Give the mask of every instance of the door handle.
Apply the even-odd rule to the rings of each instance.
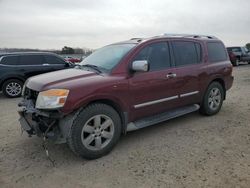
[[[45,64],[47,63],[43,64],[43,66],[49,66],[49,64]]]
[[[171,78],[175,78],[177,75],[174,73],[170,73],[166,75],[167,80],[168,79]]]

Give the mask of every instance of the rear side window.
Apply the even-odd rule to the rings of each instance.
[[[149,64],[150,70],[150,71],[154,71],[164,69],[170,67],[171,65],[170,57],[169,48],[168,44],[165,42],[161,42],[157,43],[151,44],[146,47],[140,51],[138,55],[136,56],[134,60],[147,60]]]
[[[41,55],[21,55],[20,58],[20,65],[39,65],[43,64],[43,59]]]
[[[51,55],[44,55],[46,63],[51,64],[65,64],[65,62],[59,58],[55,56]]]
[[[227,60],[227,54],[225,49],[222,43],[218,42],[208,42],[207,45],[208,51],[208,55],[210,62],[214,62],[223,61]]]
[[[172,42],[174,53],[175,62],[176,66],[183,66],[192,64],[196,64],[200,62],[201,62],[201,48],[200,44],[192,42],[186,41],[176,41]]]
[[[5,56],[7,57],[3,57],[1,61],[1,64],[8,65],[18,65],[19,64],[18,60],[19,62],[19,57],[17,56]]]

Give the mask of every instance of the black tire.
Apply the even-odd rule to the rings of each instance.
[[[219,82],[212,82],[208,87],[206,92],[203,98],[203,100],[201,104],[200,112],[201,114],[210,116],[211,115],[217,114],[220,110],[223,103],[224,97],[224,90],[222,86]],[[211,97],[211,93],[214,91],[219,91],[220,95],[220,102],[219,102],[215,99],[213,99]],[[212,108],[213,105],[217,107],[216,108]],[[216,97],[217,97],[218,100],[218,96],[213,96]],[[211,101],[212,100],[212,103]],[[217,101],[214,101],[215,100]]]
[[[4,95],[10,98],[14,98],[22,96],[21,95],[23,86],[23,82],[17,79],[10,79],[4,82],[2,87],[2,91]],[[11,92],[10,87],[13,87],[13,92]]]
[[[75,119],[71,128],[68,139],[68,144],[71,150],[76,154],[86,159],[94,159],[99,158],[107,154],[111,151],[118,141],[120,137],[121,133],[121,120],[119,115],[112,107],[105,104],[98,103],[92,104],[88,106],[79,113]],[[98,130],[102,132],[96,133],[83,132],[88,127],[95,127],[95,117],[99,117],[100,115],[100,125]],[[111,125],[112,125],[112,137],[106,140],[102,137],[102,133],[108,131],[108,129],[111,130]],[[101,128],[104,123],[108,119],[112,123],[109,128],[104,130],[102,131]],[[97,148],[97,139],[101,137],[101,148]],[[85,143],[85,141],[92,136],[94,140],[88,144]],[[84,139],[84,134],[88,134],[85,140]],[[107,119],[102,119],[103,117],[107,117]]]

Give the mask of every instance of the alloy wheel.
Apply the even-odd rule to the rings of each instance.
[[[209,108],[214,111],[218,109],[221,103],[221,100],[222,98],[220,90],[218,88],[215,88],[211,89],[211,90],[209,94],[208,103]]]
[[[95,151],[103,149],[103,148],[109,144],[112,139],[114,135],[114,125],[113,120],[109,117],[105,115],[101,114],[102,115],[96,115],[90,118],[85,124],[82,129],[81,135],[81,139],[82,143],[87,149],[91,150],[95,150]]]
[[[22,86],[18,83],[14,82],[10,82],[6,87],[6,93],[11,96],[14,97],[20,95],[22,91]]]

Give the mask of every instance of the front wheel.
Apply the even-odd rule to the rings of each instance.
[[[82,157],[88,159],[95,159],[105,155],[110,152],[115,145],[118,141],[120,137],[121,133],[121,120],[119,114],[111,107],[105,104],[93,104],[88,106],[80,112],[74,121],[72,126],[68,140],[68,144],[73,152]]]
[[[222,86],[219,82],[212,82],[209,86],[207,90],[203,99],[203,101],[201,105],[200,112],[205,115],[213,115],[219,112],[223,103],[224,97],[224,90]]]

